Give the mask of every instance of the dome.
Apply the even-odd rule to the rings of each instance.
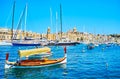
[[[74,27],[73,30],[73,32],[77,32],[76,27]]]

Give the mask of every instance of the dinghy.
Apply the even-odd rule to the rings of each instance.
[[[50,52],[50,49],[48,48],[42,48],[40,49],[39,47],[39,50],[35,49],[33,50],[35,51],[31,50],[33,51],[29,50],[23,51],[20,50],[19,52],[20,60],[16,61],[17,62],[12,62],[8,61],[9,54],[7,52],[6,57],[5,68],[34,68],[41,67],[52,66],[60,64],[62,64],[66,63],[67,58],[66,60],[67,57],[66,52],[66,46],[64,49],[65,55],[64,53],[64,57],[57,59],[49,59],[45,57],[44,57],[41,59],[27,59],[21,60],[22,57],[27,57],[27,58],[32,55],[36,55],[41,53]]]

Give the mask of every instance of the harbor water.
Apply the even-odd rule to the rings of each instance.
[[[72,46],[67,46],[67,63],[62,65],[58,65],[50,67],[32,68],[14,69],[4,69],[5,60],[5,56],[8,51],[9,53],[9,60],[11,61],[15,61],[19,58],[18,54],[18,50],[25,49],[29,49],[34,48],[36,47],[27,47],[9,46],[0,46],[0,79],[119,79],[120,77],[120,46],[119,46],[115,44],[111,44],[111,46],[101,45],[98,46],[91,50],[87,50],[86,45],[82,44],[78,44],[80,45]],[[49,58],[57,59],[55,58],[60,58],[64,56],[64,52],[63,48],[65,48],[61,46],[55,47],[57,46],[50,46],[52,52],[52,56]]]

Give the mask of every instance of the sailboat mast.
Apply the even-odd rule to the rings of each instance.
[[[52,29],[52,9],[50,7],[50,17],[51,27]],[[52,31],[51,30],[51,32],[52,32]]]
[[[61,40],[62,38],[62,8],[60,3],[60,19],[61,31]]]
[[[12,23],[11,34],[12,32],[11,36],[11,40],[13,40],[13,32],[14,22],[14,18],[15,6],[15,0],[13,6],[13,12],[12,19]]]
[[[57,28],[58,16],[57,11],[56,14],[56,41],[58,37],[57,34]]]
[[[25,36],[23,37],[26,37],[26,26],[27,14],[27,5],[26,3],[26,7],[25,18],[25,28],[24,26]]]

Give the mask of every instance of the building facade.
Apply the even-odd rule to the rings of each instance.
[[[97,42],[102,42],[111,41],[115,41],[114,38],[110,37],[112,36],[102,35],[99,34],[95,35],[90,33],[78,32],[76,28],[75,27],[71,30],[68,30],[66,33],[62,33],[62,38],[66,38],[72,41],[85,42],[94,42],[92,41]],[[53,33],[55,34],[51,33],[51,31],[50,27],[48,27],[47,32],[45,34],[41,34],[33,32],[32,31],[26,32],[19,30],[18,31],[17,35],[13,37],[15,37],[15,39],[24,39],[25,37],[29,37],[34,39],[38,39],[45,38],[48,40],[60,40],[61,38],[61,33],[57,32],[59,33]],[[4,28],[0,28],[0,40],[11,40],[12,34],[11,30],[9,29]],[[14,31],[14,35],[15,35],[16,31],[15,29]]]

